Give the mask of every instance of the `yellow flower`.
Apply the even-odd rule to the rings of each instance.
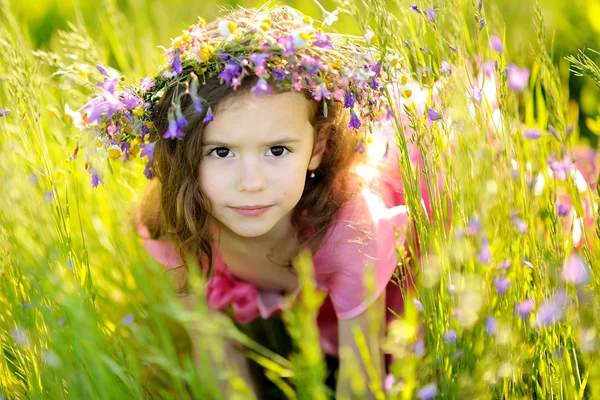
[[[151,122],[146,122],[146,125],[148,129],[152,129],[153,127],[153,123]]]
[[[100,125],[100,129],[104,130],[105,129],[107,128],[107,124],[108,123],[104,122]]]
[[[211,50],[210,46],[208,46],[201,48],[198,52],[198,57],[202,62],[206,62],[210,60],[211,56]]]
[[[59,182],[63,181],[66,177],[66,172],[63,170],[61,169],[57,171],[55,175],[55,179],[58,183]]]
[[[118,160],[122,153],[120,147],[116,145],[112,145],[108,148],[107,153],[109,158],[113,160]]]
[[[310,34],[307,32],[302,30],[298,30],[292,33],[293,41],[294,46],[296,49],[303,48],[307,45],[308,40],[310,39]]]
[[[130,156],[136,156],[139,151],[139,145],[136,143],[134,143],[130,148]]]
[[[204,27],[206,24],[206,20],[204,18],[200,17],[198,17],[199,21],[199,25],[202,27]]]
[[[266,32],[270,30],[270,25],[267,24],[263,22],[263,23],[260,24],[259,27],[262,31]]]
[[[140,107],[138,107],[132,111],[133,114],[140,117],[144,115],[144,109]]]

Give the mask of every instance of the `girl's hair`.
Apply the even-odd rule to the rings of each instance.
[[[167,91],[156,108],[153,118],[152,140],[157,141],[151,166],[154,178],[143,195],[140,207],[141,221],[148,229],[152,239],[170,240],[178,244],[183,260],[191,258],[199,262],[203,271],[209,276],[212,271],[213,252],[211,246],[212,240],[209,229],[210,202],[200,186],[197,176],[202,153],[201,148],[204,125],[203,120],[209,105],[217,114],[224,101],[236,96],[253,95],[249,90],[257,82],[258,77],[245,77],[235,92],[229,85],[221,85],[218,78],[207,79],[199,88],[198,95],[207,102],[202,113],[196,113],[192,98],[186,94],[184,86],[174,87]],[[328,103],[325,116],[323,101],[316,101],[305,89],[304,93],[309,106],[308,117],[313,127],[313,147],[318,140],[327,139],[326,149],[319,167],[315,171],[315,177],[307,180],[302,196],[291,217],[302,247],[309,248],[313,253],[321,247],[334,216],[342,204],[350,198],[360,187],[361,181],[352,168],[361,156],[356,150],[359,143],[358,132],[348,129],[349,117],[341,102]],[[183,93],[181,103],[183,114],[189,124],[183,131],[185,135],[182,140],[167,140],[161,138],[168,128],[168,112],[172,99]],[[240,21],[249,20],[256,11],[242,9],[216,20],[207,26],[216,28],[221,19]],[[293,9],[283,6],[269,14],[274,23],[284,23]]]

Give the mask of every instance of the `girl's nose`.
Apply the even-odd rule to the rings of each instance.
[[[263,167],[259,161],[255,160],[247,160],[247,162],[240,163],[238,171],[238,178],[236,183],[237,189],[239,192],[245,191],[249,192],[254,191],[261,191],[266,189],[267,178]]]

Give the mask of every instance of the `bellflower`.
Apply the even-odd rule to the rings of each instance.
[[[356,114],[354,110],[351,110],[351,116],[350,120],[349,125],[348,124],[349,129],[359,129],[361,125],[361,121],[360,120]]]
[[[503,51],[503,44],[501,40],[498,36],[494,35],[491,35],[490,38],[491,45],[492,49],[498,53],[502,53]]]
[[[452,71],[451,67],[447,62],[446,60],[442,60],[442,64],[439,70],[443,73],[447,75],[450,75]]]
[[[148,157],[148,160],[151,161],[153,160],[153,155],[155,147],[155,143],[151,143],[147,144],[143,144],[139,146],[142,150],[140,157]]]
[[[515,313],[517,314],[524,319],[527,319],[535,306],[535,301],[532,299],[528,298],[521,302],[516,304],[515,307]]]
[[[10,111],[6,108],[2,109],[1,107],[0,109],[0,117],[8,116],[10,115]]]
[[[497,319],[492,316],[490,316],[486,319],[485,324],[485,330],[487,335],[492,336],[496,335],[497,331]]]
[[[494,284],[496,288],[496,290],[498,294],[502,294],[508,291],[508,290],[512,284],[513,283],[509,281],[506,276],[502,275],[494,280]]]
[[[232,81],[240,76],[242,71],[241,72],[241,67],[236,63],[226,63],[224,70],[218,75],[219,78],[224,80],[227,85],[231,85]]]
[[[582,285],[588,283],[591,277],[591,271],[588,265],[583,258],[575,254],[570,254],[563,268],[562,276],[564,281],[571,284],[578,285]]]
[[[517,92],[521,92],[527,88],[529,80],[530,73],[529,69],[525,68],[521,69],[514,64],[510,64],[508,67],[508,86],[513,90]]]
[[[271,93],[271,88],[268,84],[266,80],[264,78],[260,78],[256,84],[251,88],[252,93],[256,96],[258,96],[263,93],[267,94]]]
[[[436,18],[436,12],[434,8],[432,7],[430,7],[426,12],[426,14],[429,20],[433,22],[435,22]]]
[[[549,299],[542,303],[536,313],[535,320],[535,326],[538,330],[543,327],[547,327],[561,321],[564,317],[566,309],[571,301],[569,297],[563,289],[560,289]]]
[[[416,394],[417,398],[421,400],[434,400],[437,394],[437,386],[435,383],[431,383],[421,388]]]
[[[213,114],[212,109],[210,106],[206,114],[204,120],[203,118],[203,123],[208,123],[212,121],[213,121]]]
[[[163,138],[168,139],[173,139],[182,140],[184,136],[184,134],[177,125],[177,121],[173,118],[171,118],[169,122],[169,125],[167,130],[163,136]]]
[[[442,114],[433,109],[429,108],[428,107],[427,114],[427,119],[431,121],[437,121],[442,119]]]

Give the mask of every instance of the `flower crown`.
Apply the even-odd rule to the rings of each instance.
[[[169,125],[162,138],[168,140],[182,140],[184,136],[182,129],[188,125],[180,103],[181,96],[190,95],[197,113],[204,113],[203,123],[209,123],[213,117],[211,106],[197,93],[206,78],[219,78],[222,84],[231,86],[235,90],[246,76],[255,76],[257,80],[250,90],[256,95],[272,93],[273,86],[282,91],[309,91],[315,100],[321,101],[327,116],[327,102],[342,101],[350,114],[349,128],[357,130],[366,121],[370,127],[389,118],[390,108],[384,97],[383,88],[380,84],[382,64],[374,47],[375,39],[370,30],[365,37],[367,47],[351,36],[338,34],[327,35],[314,28],[312,19],[288,7],[282,7],[283,12],[292,13],[292,17],[277,21],[276,15],[258,12],[254,17],[220,21],[214,29],[209,29],[202,17],[198,23],[183,31],[183,35],[171,40],[171,47],[165,51],[166,62],[158,75],[153,78],[142,78],[139,85],[117,88],[120,83],[119,77],[112,77],[105,68],[98,66],[98,70],[107,77],[97,84],[97,96],[82,107],[81,126],[89,131],[96,145],[88,148],[86,169],[92,174],[92,185],[104,184],[98,170],[92,166],[91,158],[121,159],[128,161],[136,157],[147,157],[145,177],[152,179],[151,165],[155,143],[150,141],[153,114],[157,105],[171,87],[184,85],[185,91],[173,99],[168,112]],[[333,13],[329,13],[326,23],[331,23]],[[361,141],[358,151],[364,148]]]

